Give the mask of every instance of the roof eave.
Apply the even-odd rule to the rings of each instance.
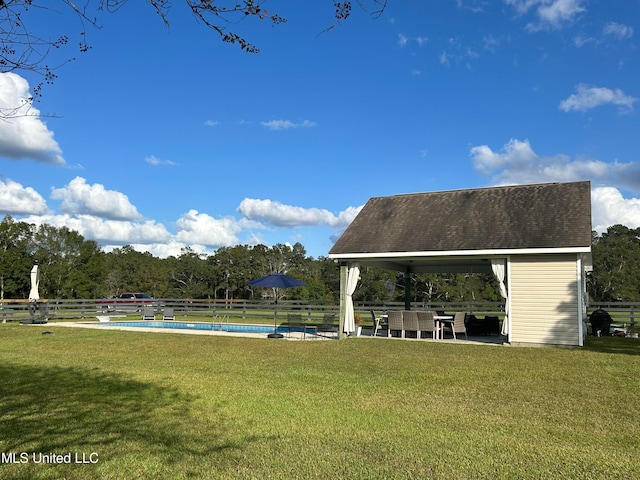
[[[514,255],[564,254],[567,253],[591,253],[591,246],[579,246],[577,247],[539,248],[515,249],[475,250],[437,251],[401,252],[377,252],[329,254],[329,259],[344,260],[352,260],[372,258],[388,258],[388,259],[412,257],[413,258],[470,256],[475,257],[480,256],[484,257]]]

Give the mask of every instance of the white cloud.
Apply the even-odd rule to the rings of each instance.
[[[219,247],[241,244],[240,235],[244,244],[266,243],[260,230],[269,230],[272,226],[289,227],[327,227],[342,230],[351,223],[362,207],[350,207],[336,214],[317,208],[306,209],[269,201],[245,199],[237,210],[246,216],[238,219],[233,217],[217,218],[191,209],[175,222],[175,234],[168,231],[164,225],[153,220],[144,220],[124,194],[107,190],[100,184],[89,185],[84,178],[76,177],[63,188],[52,188],[52,198],[61,200],[60,213],[51,212],[44,200],[34,189],[25,187],[11,180],[0,181],[0,211],[17,217],[21,221],[39,226],[45,224],[58,228],[63,227],[76,231],[86,239],[96,241],[105,252],[128,244],[136,250],[163,258],[180,255],[182,249],[188,247],[200,254],[210,255]]]
[[[220,122],[211,120],[206,120],[204,123],[205,126],[212,127],[216,126],[220,124]]]
[[[423,47],[428,41],[428,37],[421,36],[415,37],[410,38],[405,35],[401,33],[399,34],[398,35],[398,44],[401,48],[402,47],[406,46],[410,41],[414,41],[419,45],[417,46]]]
[[[159,159],[153,155],[152,155],[145,157],[145,161],[149,164],[153,166],[162,166],[160,165],[174,166],[178,165],[178,164],[169,160],[163,160]]]
[[[627,38],[630,38],[633,34],[633,27],[622,24],[619,24],[615,22],[609,22],[603,29],[603,34],[612,36],[620,40]]]
[[[337,222],[329,226],[338,227],[346,227],[352,222],[362,209],[365,206],[363,205],[356,207],[348,207],[342,211],[338,215]]]
[[[591,195],[592,203],[592,229],[600,233],[604,232],[608,227],[618,224],[626,225],[630,228],[636,228],[640,227],[640,199],[637,198],[625,199],[617,188],[609,187],[597,187],[592,189]]]
[[[486,0],[456,0],[458,8],[463,9],[470,11],[474,13],[478,13],[483,12],[488,3]]]
[[[592,202],[592,228],[601,233],[613,224],[622,224],[634,228],[640,227],[640,198],[624,198],[619,188],[640,194],[640,162],[623,163],[617,162],[609,163],[597,160],[581,159],[571,160],[569,156],[561,154],[544,157],[535,153],[531,147],[528,140],[522,141],[512,139],[499,152],[495,152],[485,145],[470,148],[470,153],[476,170],[483,175],[491,176],[492,183],[502,185],[530,184],[552,182],[564,182],[590,180],[592,184],[591,198]]]
[[[475,170],[484,175],[488,175],[497,170],[507,166],[520,168],[529,164],[537,155],[533,151],[528,140],[520,141],[516,139],[511,139],[503,148],[501,153],[493,152],[489,146],[485,145],[472,147],[470,151]]]
[[[269,200],[264,200],[245,198],[241,203],[237,210],[248,219],[263,221],[275,226],[282,227],[314,226],[323,225],[340,228],[349,224],[357,214],[362,207],[350,207],[336,215],[325,209],[296,207]]]
[[[0,121],[0,156],[16,160],[29,159],[39,162],[62,166],[66,165],[60,147],[54,139],[54,135],[42,120],[38,109],[32,106],[30,100],[29,85],[25,79],[13,73],[0,73],[0,111],[3,116],[8,117]]]
[[[453,64],[457,66],[463,65],[470,69],[468,61],[470,59],[476,59],[481,57],[472,45],[468,45],[463,37],[453,37],[448,39],[446,49],[440,54],[439,59],[441,65],[449,66]]]
[[[84,238],[94,240],[102,245],[109,243],[123,245],[137,243],[146,244],[150,243],[165,242],[171,238],[170,234],[164,226],[153,221],[136,222],[112,220],[106,220],[90,215],[76,215],[64,214],[62,215],[46,215],[25,217],[22,221],[39,225],[45,224],[57,227],[66,227],[81,234]]]
[[[601,36],[597,37],[580,34],[576,35],[573,40],[574,45],[579,48],[589,44],[594,45],[600,45],[612,38],[615,40],[624,40],[633,36],[633,27],[615,22],[609,22],[603,27]]]
[[[479,58],[480,55],[472,48],[474,47],[467,47],[466,50],[466,55],[470,58]]]
[[[47,213],[47,207],[45,199],[31,187],[25,187],[17,182],[7,179],[6,183],[0,180],[0,212],[13,215],[39,215]]]
[[[206,256],[215,253],[215,250],[202,245],[192,244],[186,244],[173,240],[163,243],[139,244],[130,244],[133,249],[140,252],[147,252],[156,257],[161,258],[166,258],[170,256],[177,257],[181,255],[183,250],[187,247],[197,254]],[[115,248],[121,247],[121,245],[109,245],[102,247],[104,251],[111,251]]]
[[[574,45],[579,48],[585,46],[583,45],[592,44],[598,44],[599,42],[596,38],[592,37],[585,36],[581,34],[576,36],[575,36],[573,40]]]
[[[216,219],[207,214],[201,213],[195,210],[191,210],[182,216],[176,223],[177,233],[175,237],[177,241],[189,244],[194,244],[212,247],[231,246],[238,244],[239,240],[237,236],[242,230],[242,227],[236,219],[229,217],[220,219]]]
[[[617,162],[609,163],[597,160],[583,159],[572,160],[569,156],[562,154],[557,154],[549,156],[541,156],[534,152],[528,140],[521,141],[516,139],[511,139],[499,152],[495,152],[487,145],[475,146],[470,149],[470,155],[475,169],[482,175],[492,177],[492,182],[498,184],[514,184],[590,180],[602,184],[613,184],[620,185],[631,191],[640,192],[640,163],[636,162],[623,163]]]
[[[585,0],[555,0],[550,2],[546,2],[538,7],[537,11],[542,23],[557,28],[564,22],[572,21],[574,17],[586,9],[582,6]]]
[[[65,227],[78,232],[86,239],[96,241],[104,251],[110,251],[128,244],[137,251],[148,252],[161,258],[180,255],[182,248],[188,247],[200,254],[212,254],[216,247],[237,245],[239,241],[235,234],[241,231],[242,227],[233,219],[216,220],[209,216],[192,210],[180,218],[176,224],[178,231],[176,235],[172,235],[165,226],[152,220],[139,222],[108,220],[89,215],[31,215],[20,220],[37,225],[47,224],[58,228]]]
[[[566,112],[573,110],[584,112],[588,110],[602,105],[609,104],[617,105],[621,113],[629,112],[633,110],[633,105],[638,99],[627,95],[622,90],[618,89],[612,90],[608,88],[590,86],[583,84],[576,85],[575,93],[559,103],[559,108]]]
[[[53,187],[51,196],[53,199],[62,200],[61,211],[73,215],[93,215],[111,220],[138,220],[142,218],[135,207],[129,201],[127,196],[120,192],[105,189],[101,184],[88,185],[83,177],[76,177],[65,187],[57,189]]]
[[[485,49],[494,52],[496,51],[500,44],[500,42],[494,35],[490,34],[483,36],[483,45]]]
[[[523,15],[534,9],[538,21],[530,23],[526,26],[529,31],[537,31],[543,29],[556,29],[561,28],[562,24],[573,21],[575,17],[586,10],[585,6],[586,0],[504,0],[505,3],[514,7],[519,14]]]
[[[272,120],[270,121],[264,121],[260,124],[271,130],[284,130],[294,128],[306,128],[318,126],[315,122],[307,120],[299,123],[296,123],[289,120]]]

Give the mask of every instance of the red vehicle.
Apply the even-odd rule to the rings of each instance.
[[[144,306],[155,306],[156,300],[148,294],[139,292],[133,293],[127,292],[109,299],[104,299],[96,301],[97,310],[104,312],[115,312],[119,311],[128,312],[140,312]]]

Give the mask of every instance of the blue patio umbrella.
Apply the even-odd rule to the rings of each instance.
[[[306,285],[306,283],[281,273],[273,273],[263,277],[249,281],[248,285],[260,287],[264,287],[278,289],[287,289]],[[275,331],[267,336],[270,338],[281,338],[284,336],[277,332],[277,292],[275,292],[274,330]]]

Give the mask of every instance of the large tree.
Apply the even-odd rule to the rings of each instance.
[[[98,289],[98,280],[102,274],[102,253],[98,244],[92,240],[86,240],[77,232],[66,227],[56,227],[44,224],[35,231],[33,238],[34,246],[34,256],[40,267],[40,295],[46,298],[83,298],[95,296]]]
[[[600,236],[594,235],[592,247],[594,270],[589,283],[589,292],[592,301],[630,301],[635,302],[640,301],[640,229],[631,229],[623,225],[615,225],[610,227]]]
[[[164,262],[169,264],[168,273],[170,280],[170,293],[171,297],[182,298],[205,298],[210,297],[211,272],[205,260],[191,248],[183,248],[179,257],[170,257]]]
[[[30,279],[29,272],[33,265],[34,259],[32,255],[33,251],[33,244],[32,239],[34,230],[32,225],[22,222],[17,222],[8,214],[0,223],[0,299],[11,298],[27,298],[30,287]]]
[[[143,292],[148,293],[157,298],[165,297],[168,292],[168,283],[169,275],[165,267],[166,261],[161,260],[147,252],[138,252],[132,246],[128,245],[121,248],[117,248],[105,255],[105,269],[106,273],[103,294],[110,296],[118,295],[124,292]]]

